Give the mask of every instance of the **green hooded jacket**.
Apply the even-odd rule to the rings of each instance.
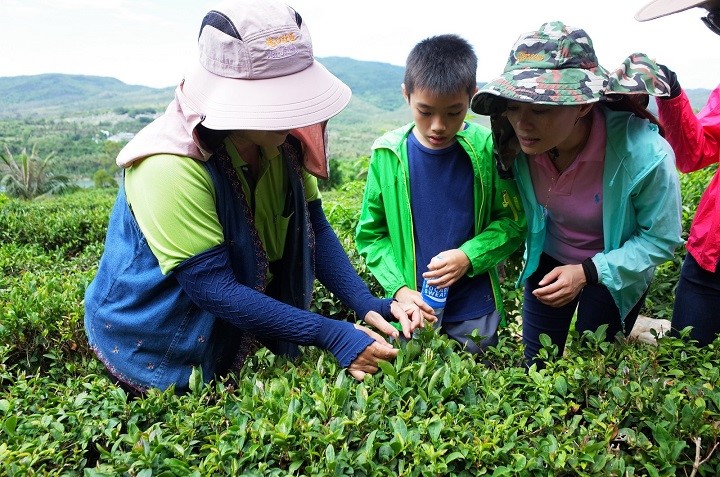
[[[368,267],[390,298],[403,286],[417,290],[413,219],[411,214],[407,138],[415,124],[411,123],[377,138],[373,146],[359,223],[356,230],[356,245],[359,252],[365,259]],[[526,222],[517,188],[513,180],[504,180],[499,177],[493,160],[491,131],[475,123],[467,123],[467,127],[456,134],[456,138],[471,159],[474,175],[475,237],[457,247],[469,257],[470,267],[467,273],[470,277],[487,272],[490,276],[496,305],[504,323],[504,313],[496,266],[518,248],[525,238]]]

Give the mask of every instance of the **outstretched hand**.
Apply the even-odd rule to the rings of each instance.
[[[394,359],[399,351],[386,341],[380,334],[360,325],[354,324],[355,328],[364,332],[375,341],[365,348],[351,364],[347,368],[350,374],[358,381],[362,381],[367,374],[375,374],[378,370],[378,363],[381,361],[389,361]]]
[[[553,268],[550,272],[543,277],[538,284],[538,288],[533,291],[533,295],[544,304],[555,307],[561,307],[571,302],[580,292],[587,282],[582,265],[566,265]]]
[[[394,297],[400,304],[410,304],[418,307],[421,315],[421,327],[424,327],[424,322],[427,321],[433,324],[437,319],[434,314],[432,307],[423,300],[420,292],[411,289],[406,286],[402,286],[395,294]],[[405,335],[407,339],[410,336]]]
[[[405,338],[410,339],[412,334],[415,329],[425,326],[422,312],[417,304],[394,301],[391,304],[390,311],[392,315],[400,324]],[[374,311],[369,311],[365,316],[364,321],[386,335],[393,338],[399,338],[399,331],[378,313]]]

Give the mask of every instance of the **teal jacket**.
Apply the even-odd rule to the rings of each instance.
[[[366,261],[367,265],[390,298],[404,285],[417,291],[413,219],[411,214],[408,159],[406,143],[414,122],[387,133],[374,142],[360,218],[356,231],[356,247]],[[496,266],[522,244],[526,229],[526,223],[515,181],[501,179],[497,174],[492,155],[492,138],[488,128],[469,122],[468,127],[458,132],[456,138],[471,159],[474,175],[475,237],[459,246],[470,260],[469,277],[488,272],[490,276],[495,300],[499,313],[504,316]]]
[[[591,258],[598,271],[599,282],[607,287],[620,311],[622,321],[637,303],[651,282],[656,266],[672,258],[675,250],[681,243],[681,198],[673,151],[670,146],[659,134],[655,125],[630,113],[603,108],[607,131],[605,162],[603,174],[603,222],[604,250]],[[522,198],[528,221],[528,231],[525,254],[525,266],[518,282],[519,287],[536,270],[543,249],[546,232],[543,218],[544,208],[537,203],[526,157],[523,153],[514,162],[515,176]]]

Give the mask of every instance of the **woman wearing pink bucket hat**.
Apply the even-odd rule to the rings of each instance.
[[[692,326],[689,336],[702,346],[710,344],[720,335],[720,322],[718,311],[720,307],[720,174],[716,171],[702,197],[695,215],[686,244],[686,253],[676,291],[671,333],[678,336],[685,327]],[[657,99],[659,117],[666,129],[666,138],[675,151],[677,168],[682,172],[689,173],[720,163],[720,86],[712,91],[705,107],[696,115],[687,96],[680,86],[676,74],[663,65],[659,65],[671,80],[671,96]],[[703,1],[687,0],[656,0],[643,7],[634,17],[640,21],[646,21],[697,7],[705,9],[708,13],[701,19],[713,33],[720,35],[720,0]]]
[[[91,346],[118,384],[137,395],[152,387],[186,392],[193,367],[201,368],[205,381],[239,369],[248,355],[262,345],[277,353],[295,357],[301,344],[327,348],[357,380],[377,371],[379,361],[393,359],[398,353],[381,335],[363,326],[309,312],[315,277],[368,323],[391,336],[399,334],[386,319],[398,319],[406,336],[423,323],[417,307],[375,297],[356,273],[322,210],[316,176],[327,177],[324,124],[349,103],[351,90],[314,59],[309,31],[301,16],[289,6],[272,0],[231,0],[206,14],[199,35],[200,56],[178,87],[166,113],[142,130],[120,153],[116,162],[124,169],[124,179],[111,215],[104,251],[96,276],[85,293],[85,326]]]

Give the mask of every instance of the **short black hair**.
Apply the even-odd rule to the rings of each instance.
[[[462,90],[467,91],[470,97],[474,94],[477,83],[477,57],[472,47],[466,40],[455,34],[444,34],[427,38],[416,44],[407,57],[404,78],[405,92],[409,95],[416,90],[425,90],[434,94],[445,95],[455,94]]]

